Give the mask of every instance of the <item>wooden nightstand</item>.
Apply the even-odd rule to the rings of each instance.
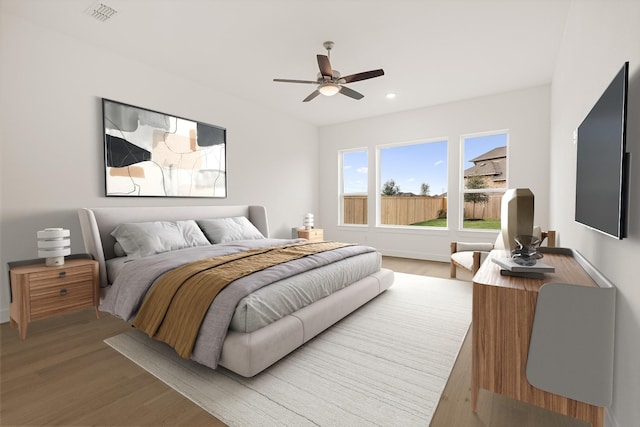
[[[63,266],[48,267],[43,263],[18,266],[10,269],[12,300],[10,307],[10,323],[13,328],[17,323],[20,339],[26,339],[27,327],[29,323],[35,320],[85,309],[95,307],[96,317],[99,318],[99,276],[98,262],[90,259],[68,259]]]
[[[319,242],[323,241],[323,229],[298,229],[298,237],[300,238],[304,238],[310,241]]]

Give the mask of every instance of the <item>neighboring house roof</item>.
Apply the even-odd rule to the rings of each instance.
[[[506,146],[501,147],[497,147],[469,161],[475,163],[482,161],[493,160],[501,158],[506,158],[507,154],[506,153]]]
[[[505,180],[506,178],[505,170],[506,164],[506,159],[499,159],[491,161],[484,161],[480,162],[469,168],[464,171],[464,177],[475,176],[483,176],[492,177],[493,180]]]
[[[471,160],[475,165],[464,171],[464,177],[466,178],[470,176],[484,176],[494,181],[502,181],[506,180],[506,147],[497,147]]]

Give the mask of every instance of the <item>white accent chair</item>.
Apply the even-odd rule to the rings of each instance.
[[[456,278],[457,268],[460,268],[475,274],[482,264],[491,250],[496,249],[505,249],[503,241],[502,233],[499,233],[494,243],[479,243],[451,242],[451,249],[450,262],[451,266],[450,275],[451,278]],[[536,226],[533,231],[533,235],[541,237],[542,242],[547,241],[547,246],[552,247],[556,246],[556,232],[552,230],[545,232],[541,231],[540,227]]]

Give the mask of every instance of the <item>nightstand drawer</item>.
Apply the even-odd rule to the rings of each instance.
[[[34,272],[29,274],[29,280],[32,296],[35,291],[41,288],[55,287],[61,285],[83,282],[91,284],[93,279],[93,268],[88,265],[86,266],[81,266],[65,268],[56,268],[55,270]]]
[[[308,233],[308,237],[310,240],[313,239],[322,238],[323,236],[323,231],[321,230],[316,229],[312,229],[307,231]]]
[[[89,308],[93,306],[93,301],[94,290],[90,281],[79,282],[61,283],[54,286],[45,286],[38,288],[33,288],[30,295],[31,309],[31,320],[35,320],[41,318],[76,310],[84,308]]]
[[[324,237],[323,236],[323,229],[299,229],[298,232],[298,237],[300,238],[304,238],[310,241],[316,241],[314,242],[323,241]]]

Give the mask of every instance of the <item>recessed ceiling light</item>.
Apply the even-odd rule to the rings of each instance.
[[[388,99],[392,99],[396,97],[396,94],[394,93],[388,93],[387,95],[386,93],[386,98]]]

